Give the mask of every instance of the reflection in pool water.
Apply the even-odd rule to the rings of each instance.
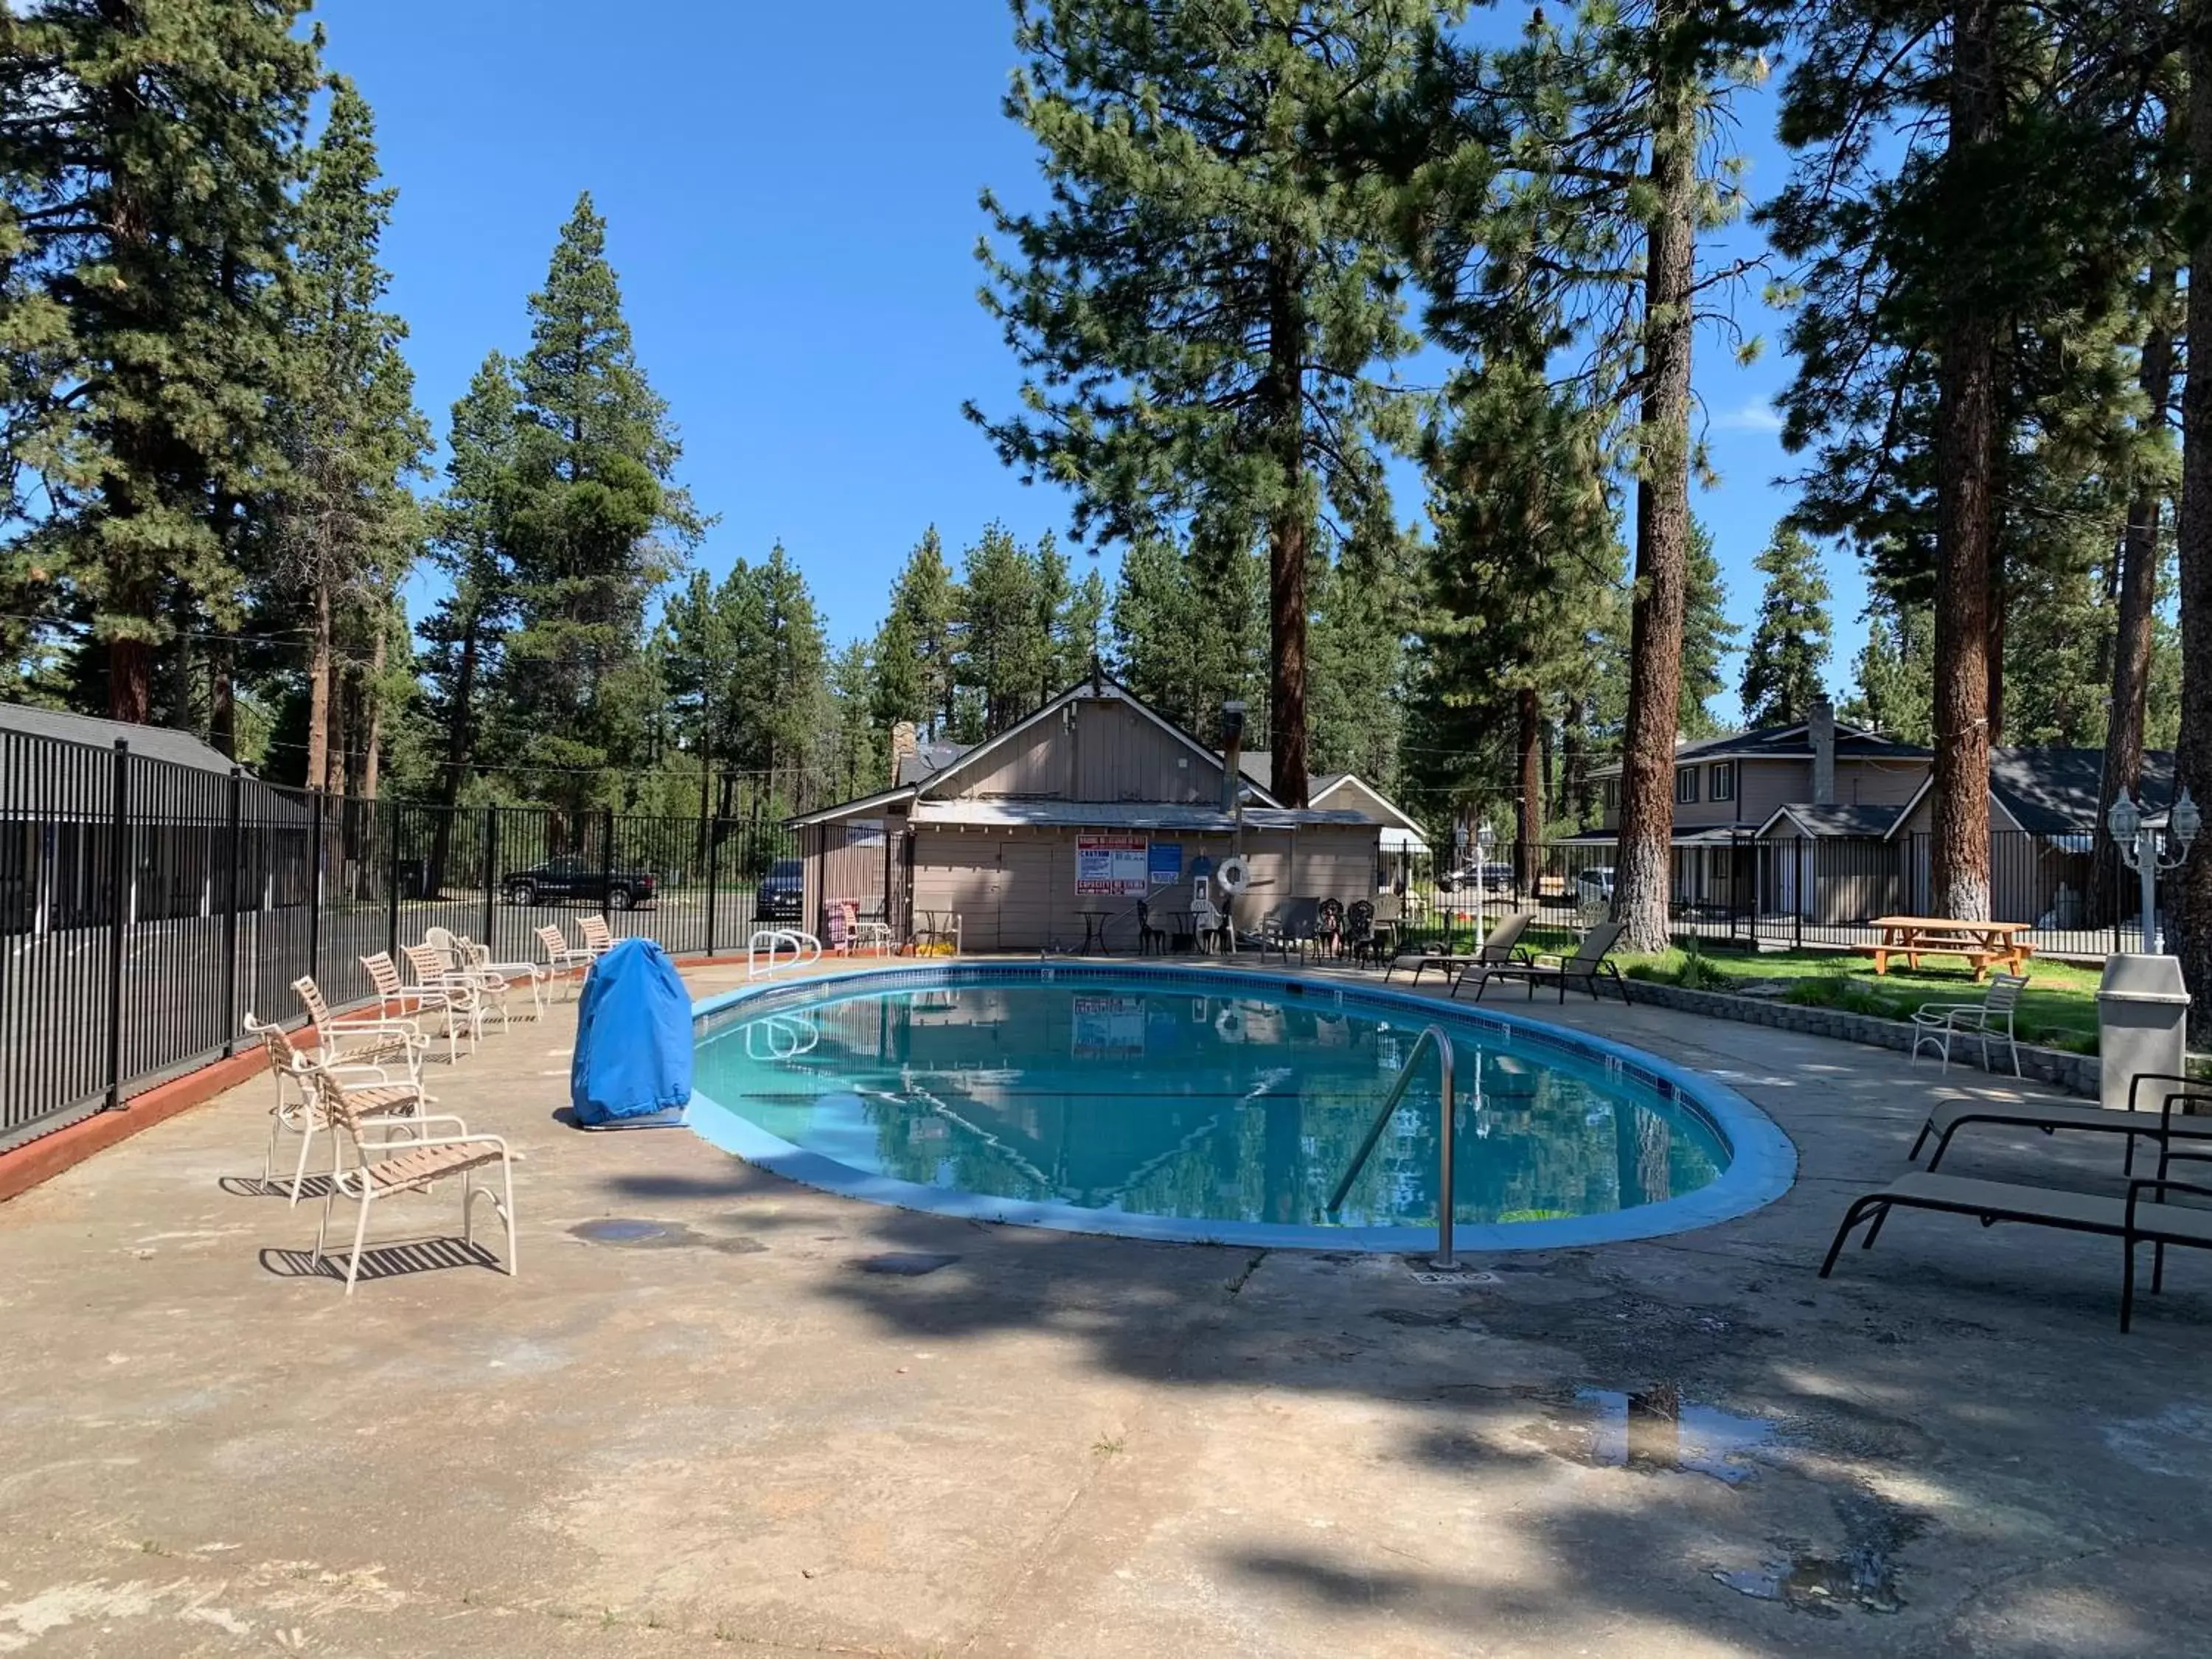
[[[1338,1217],[1321,1210],[1415,1042],[1419,1015],[1397,1019],[1323,995],[1215,994],[1064,973],[1054,981],[856,993],[781,1012],[746,1014],[742,1006],[702,1032],[696,1085],[705,1096],[781,1139],[857,1170],[939,1188],[1154,1216],[1251,1222],[1421,1226],[1436,1221],[1437,1085],[1426,1060]],[[1602,1214],[1680,1196],[1711,1183],[1728,1160],[1705,1121],[1602,1063],[1473,1030],[1456,1035],[1460,1135],[1455,1215],[1463,1223]]]

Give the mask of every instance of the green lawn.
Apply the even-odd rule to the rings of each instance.
[[[1947,969],[1938,957],[1917,973],[1895,965],[1886,975],[1876,976],[1868,958],[1848,953],[1805,951],[1755,954],[1737,951],[1687,952],[1676,949],[1662,954],[1618,957],[1625,975],[1635,978],[1726,992],[1746,981],[1789,981],[1782,1000],[1905,1019],[1923,1002],[1977,1000],[1984,993],[1961,961]],[[2016,1021],[2020,1040],[2084,1054],[2096,1053],[2098,969],[2033,960]]]

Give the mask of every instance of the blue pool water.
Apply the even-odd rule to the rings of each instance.
[[[748,997],[702,1023],[693,1127],[743,1153],[803,1179],[896,1203],[1096,1231],[1389,1245],[1437,1221],[1437,1082],[1427,1058],[1337,1216],[1323,1208],[1426,1023],[1442,1017],[1455,1037],[1459,1110],[1455,1215],[1458,1224],[1561,1234],[1560,1224],[1595,1218],[1628,1235],[1715,1219],[1710,1206],[1670,1223],[1659,1215],[1719,1183],[1740,1148],[1707,1102],[1690,1098],[1658,1061],[1638,1066],[1530,1022],[1443,1012],[1436,1003],[1190,971],[1149,973],[1009,966],[869,975]]]

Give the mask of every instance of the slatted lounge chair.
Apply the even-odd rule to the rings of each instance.
[[[491,995],[492,987],[483,975],[450,967],[442,954],[426,944],[401,948],[416,982],[414,989],[441,991],[447,999],[448,1020],[459,1017],[466,1021],[472,1046],[481,1038],[487,1010],[496,1007],[501,1018],[502,1031],[507,1028],[504,981],[496,981],[497,997]]]
[[[518,983],[526,985],[532,994],[533,1019],[542,1019],[544,1010],[543,986],[550,977],[550,970],[543,964],[522,961],[496,962],[491,960],[489,948],[463,936],[455,940],[460,966],[464,972],[499,981],[499,1000],[504,1020],[507,1010],[504,993]]]
[[[2212,1094],[2185,1090],[2166,1096],[2160,1111],[2138,1106],[2139,1093],[2145,1084],[2191,1084],[2192,1079],[2168,1074],[2138,1074],[2130,1081],[2129,1109],[2121,1112],[2100,1107],[1964,1099],[1941,1103],[1923,1125],[1908,1157],[1915,1162],[1932,1134],[1937,1142],[1925,1169],[1936,1172],[1956,1131],[1972,1123],[1985,1123],[2036,1128],[2049,1135],[2061,1130],[2120,1134],[2127,1137],[2124,1171],[2131,1175],[2137,1139],[2212,1141],[2212,1116],[2192,1116],[2174,1109],[2178,1102],[2212,1103]]]
[[[1860,1248],[1870,1249],[1893,1207],[1974,1216],[1985,1227],[2004,1221],[2119,1238],[2125,1252],[2121,1319],[2122,1332],[2128,1330],[2132,1311],[2136,1248],[2145,1242],[2160,1247],[2153,1290],[2162,1288],[2163,1248],[2170,1244],[2212,1249],[2212,1209],[2142,1200],[2146,1194],[2184,1193],[2212,1199],[2212,1188],[2159,1177],[2135,1179],[2124,1199],[2061,1189],[1963,1178],[1914,1171],[1899,1176],[1883,1188],[1851,1201],[1819,1273],[1828,1278],[1850,1232],[1863,1223],[1869,1224]],[[2208,1161],[2205,1154],[2173,1152],[2166,1161]]]
[[[459,1028],[467,1022],[467,1012],[454,1006],[457,998],[441,985],[405,985],[388,953],[380,951],[358,958],[370,976],[373,989],[385,1009],[397,1009],[403,1017],[419,1018],[433,1012],[442,1015],[450,1064],[458,1060],[457,1037]]]
[[[457,1175],[461,1180],[464,1244],[472,1244],[473,1200],[480,1192],[489,1197],[506,1229],[505,1268],[510,1277],[518,1272],[511,1159],[503,1138],[470,1134],[460,1117],[428,1113],[401,1119],[377,1111],[369,1093],[325,1077],[317,1090],[321,1112],[340,1146],[312,1258],[318,1267],[323,1258],[331,1210],[341,1196],[359,1202],[355,1235],[345,1277],[347,1296],[356,1282],[372,1205],[376,1200],[427,1189],[440,1181]],[[475,1174],[498,1166],[501,1190],[476,1187]],[[414,1138],[384,1139],[380,1133],[404,1127]],[[451,1126],[455,1133],[430,1135],[421,1132],[440,1125]],[[349,1164],[343,1155],[349,1146],[354,1156]]]
[[[568,981],[573,997],[576,981],[574,970],[580,968],[588,970],[596,957],[589,949],[571,946],[556,926],[539,926],[535,931],[547,956],[547,973]]]
[[[1531,1001],[1539,985],[1557,984],[1561,1004],[1570,986],[1577,986],[1597,1000],[1600,985],[1609,979],[1626,1003],[1628,994],[1617,967],[1607,959],[1625,928],[1620,922],[1604,922],[1586,932],[1572,954],[1563,957],[1538,957],[1533,963],[1496,964],[1476,963],[1464,970],[1451,989],[1454,999],[1468,979],[1474,979],[1477,1002],[1492,978],[1526,982]]]
[[[612,949],[616,939],[603,914],[595,914],[581,918],[578,923],[584,945],[594,960]]]
[[[300,1133],[301,1140],[290,1189],[290,1204],[297,1206],[312,1142],[318,1130],[329,1130],[321,1091],[327,1079],[350,1088],[356,1105],[388,1118],[413,1120],[434,1101],[417,1083],[394,1079],[386,1068],[370,1064],[327,1062],[313,1051],[299,1051],[280,1026],[259,1022],[248,1012],[244,1029],[263,1043],[278,1084],[278,1103],[272,1109],[270,1135],[264,1151],[264,1188],[273,1184],[275,1148],[281,1132],[288,1129]]]
[[[1456,978],[1475,966],[1498,965],[1528,960],[1528,954],[1521,949],[1519,940],[1534,918],[1532,913],[1522,912],[1504,915],[1473,955],[1427,952],[1404,953],[1395,957],[1386,969],[1385,982],[1400,969],[1410,969],[1413,983],[1418,983],[1423,973],[1433,967],[1455,980],[1454,991],[1456,994]]]
[[[303,975],[292,985],[316,1033],[315,1059],[325,1064],[396,1061],[403,1065],[410,1079],[418,1082],[429,1040],[415,1018],[362,1011],[333,1014],[312,976]]]
[[[1942,1054],[1942,1070],[1948,1073],[1954,1039],[1966,1038],[1979,1042],[1984,1071],[1992,1071],[1990,1044],[2000,1042],[2011,1054],[2015,1077],[2021,1076],[2014,1030],[2014,1014],[2021,991],[2028,982],[2025,975],[2001,973],[1993,976],[1984,1000],[1978,1003],[1931,1003],[1922,1005],[1911,1017],[1916,1030],[1912,1056],[1916,1062],[1923,1045],[1934,1045]]]

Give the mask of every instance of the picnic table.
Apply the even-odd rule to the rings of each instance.
[[[1993,965],[2014,974],[2023,974],[2033,948],[2018,936],[2029,929],[2027,923],[1968,921],[1938,917],[1890,916],[1875,919],[1872,925],[1881,931],[1880,943],[1856,946],[1856,953],[1871,955],[1876,975],[1886,975],[1890,957],[1903,955],[1911,969],[1918,969],[1923,954],[1957,955],[1966,957],[1978,982]]]

